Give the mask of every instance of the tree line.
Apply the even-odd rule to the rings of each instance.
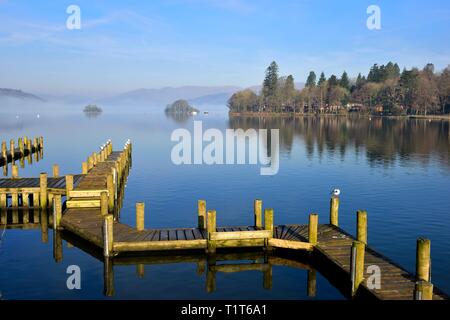
[[[446,114],[450,113],[450,66],[440,72],[436,72],[433,64],[429,63],[422,69],[414,68],[401,70],[397,63],[389,62],[385,65],[374,64],[370,69],[366,77],[360,74],[352,80],[344,70],[340,78],[332,74],[328,79],[322,71],[318,78],[314,70],[308,74],[304,88],[300,90],[296,90],[293,75],[279,77],[279,69],[277,64],[274,60],[266,70],[262,87],[259,93],[249,89],[237,92],[228,100],[228,106],[231,112],[238,113],[253,113],[258,112],[281,113],[285,112],[306,113],[335,113],[358,112],[387,115],[409,115]]]

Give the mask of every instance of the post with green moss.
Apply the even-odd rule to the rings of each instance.
[[[215,232],[216,232],[217,228],[216,227],[216,211],[214,210],[208,210],[207,213],[207,250],[208,254],[215,254],[216,252],[216,242],[215,240],[211,240],[211,234]]]
[[[422,238],[417,239],[416,256],[416,278],[419,282],[421,280],[425,281],[430,282],[431,278],[431,254],[430,256],[431,248],[431,241],[428,239]]]
[[[198,200],[198,228],[201,229],[205,229],[206,225],[207,216],[206,209],[206,201],[204,200]]]
[[[353,241],[351,249],[351,262],[350,269],[352,288],[352,297],[356,294],[359,287],[363,280],[364,276],[364,267],[365,247],[365,243],[358,241]]]
[[[257,199],[255,200],[254,201],[254,224],[255,228],[262,228],[262,200],[258,199]]]
[[[362,210],[358,210],[357,213],[357,240],[367,245],[367,212]]]
[[[317,244],[318,234],[318,214],[314,213],[311,213],[309,216],[308,237],[309,243],[315,245]]]
[[[333,195],[330,200],[330,223],[331,225],[338,226],[338,219],[339,203],[340,201],[338,196],[335,196]]]

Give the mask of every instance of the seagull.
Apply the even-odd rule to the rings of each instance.
[[[334,196],[339,196],[341,192],[340,190],[341,189],[335,188],[331,191],[331,195]]]

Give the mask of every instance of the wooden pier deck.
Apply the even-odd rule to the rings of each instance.
[[[230,226],[222,227],[216,225],[216,210],[206,210],[206,201],[198,200],[198,226],[189,228],[144,229],[144,203],[136,203],[136,227],[120,223],[118,212],[121,205],[119,199],[131,164],[131,142],[127,143],[122,151],[112,152],[112,144],[109,142],[101,148],[100,153],[93,153],[82,166],[82,175],[71,176],[70,183],[63,186],[67,178],[39,179],[40,205],[47,208],[47,202],[53,204],[52,224],[55,230],[63,229],[73,234],[103,250],[104,260],[116,259],[125,253],[175,251],[186,253],[196,250],[204,251],[213,261],[223,248],[258,248],[296,252],[301,251],[330,266],[343,281],[349,284],[350,296],[356,296],[362,292],[375,299],[410,299],[433,300],[449,299],[446,295],[430,283],[431,266],[430,261],[429,240],[419,239],[417,243],[417,272],[413,274],[402,268],[367,245],[367,212],[357,211],[357,236],[353,237],[338,227],[339,197],[332,196],[330,203],[330,223],[318,225],[318,214],[310,214],[308,224],[282,225],[274,225],[273,209],[263,209],[262,200],[254,200],[254,226]],[[8,186],[18,182],[0,181],[0,190],[7,190]],[[50,195],[51,187],[59,186],[62,193]],[[67,198],[64,213],[60,195],[65,194]],[[19,179],[36,185],[37,179]],[[227,267],[218,267],[216,271],[226,270]],[[247,268],[267,268],[253,265]],[[378,281],[373,282],[373,277],[378,275]]]

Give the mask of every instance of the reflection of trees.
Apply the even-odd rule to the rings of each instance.
[[[440,160],[450,165],[449,122],[445,121],[431,121],[416,119],[391,119],[387,118],[349,117],[331,116],[327,117],[277,117],[273,118],[261,117],[229,117],[229,127],[234,129],[241,128],[245,130],[249,128],[280,129],[280,150],[290,152],[292,148],[294,137],[298,136],[304,140],[308,157],[312,158],[316,152],[320,159],[325,153],[339,155],[343,158],[349,149],[357,154],[364,150],[370,163],[380,165],[389,165],[399,158],[403,160],[418,160],[428,162],[431,155],[438,156]]]
[[[173,120],[177,123],[186,123],[192,116],[192,114],[188,113],[179,113],[169,112],[165,112],[166,117]]]

